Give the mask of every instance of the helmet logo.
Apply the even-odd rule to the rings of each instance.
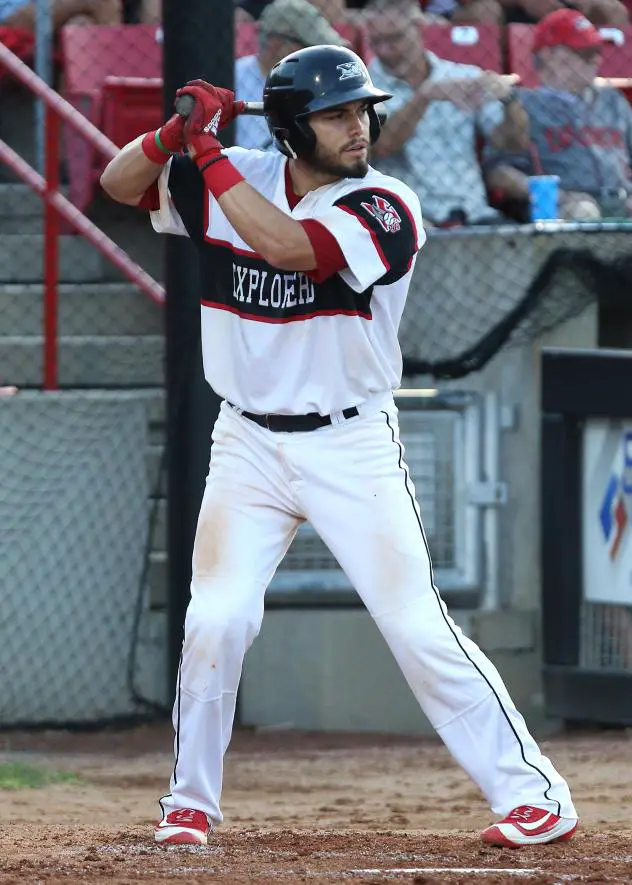
[[[361,207],[376,220],[387,233],[397,233],[401,228],[401,218],[391,203],[382,197],[374,194],[372,198],[373,203],[362,202]]]
[[[357,77],[364,77],[364,70],[362,64],[358,61],[351,61],[336,65],[337,69],[340,73],[339,77],[339,81],[343,81],[349,79]]]

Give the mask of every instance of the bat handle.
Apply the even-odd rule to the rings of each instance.
[[[175,103],[175,110],[181,116],[187,119],[193,110],[195,103],[193,96],[185,94],[176,98]],[[263,115],[263,102],[248,101],[244,102],[244,106],[240,114],[253,115],[259,116]]]
[[[188,118],[193,110],[195,103],[195,99],[190,95],[181,95],[175,99],[175,110],[180,116],[186,119]]]

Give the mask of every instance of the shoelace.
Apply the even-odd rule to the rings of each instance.
[[[532,816],[535,810],[532,806],[520,806],[512,811],[508,816],[508,819],[520,821],[524,822],[528,822]]]

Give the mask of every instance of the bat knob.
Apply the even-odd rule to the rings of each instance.
[[[175,109],[178,114],[186,119],[188,118],[193,110],[195,103],[193,96],[184,94],[176,98],[175,103]]]

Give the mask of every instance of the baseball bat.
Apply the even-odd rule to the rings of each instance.
[[[186,119],[192,111],[196,100],[191,95],[182,95],[175,99],[175,109],[178,114]],[[252,101],[244,102],[244,107],[240,113],[246,115],[255,115],[259,116],[263,115],[263,102]]]

